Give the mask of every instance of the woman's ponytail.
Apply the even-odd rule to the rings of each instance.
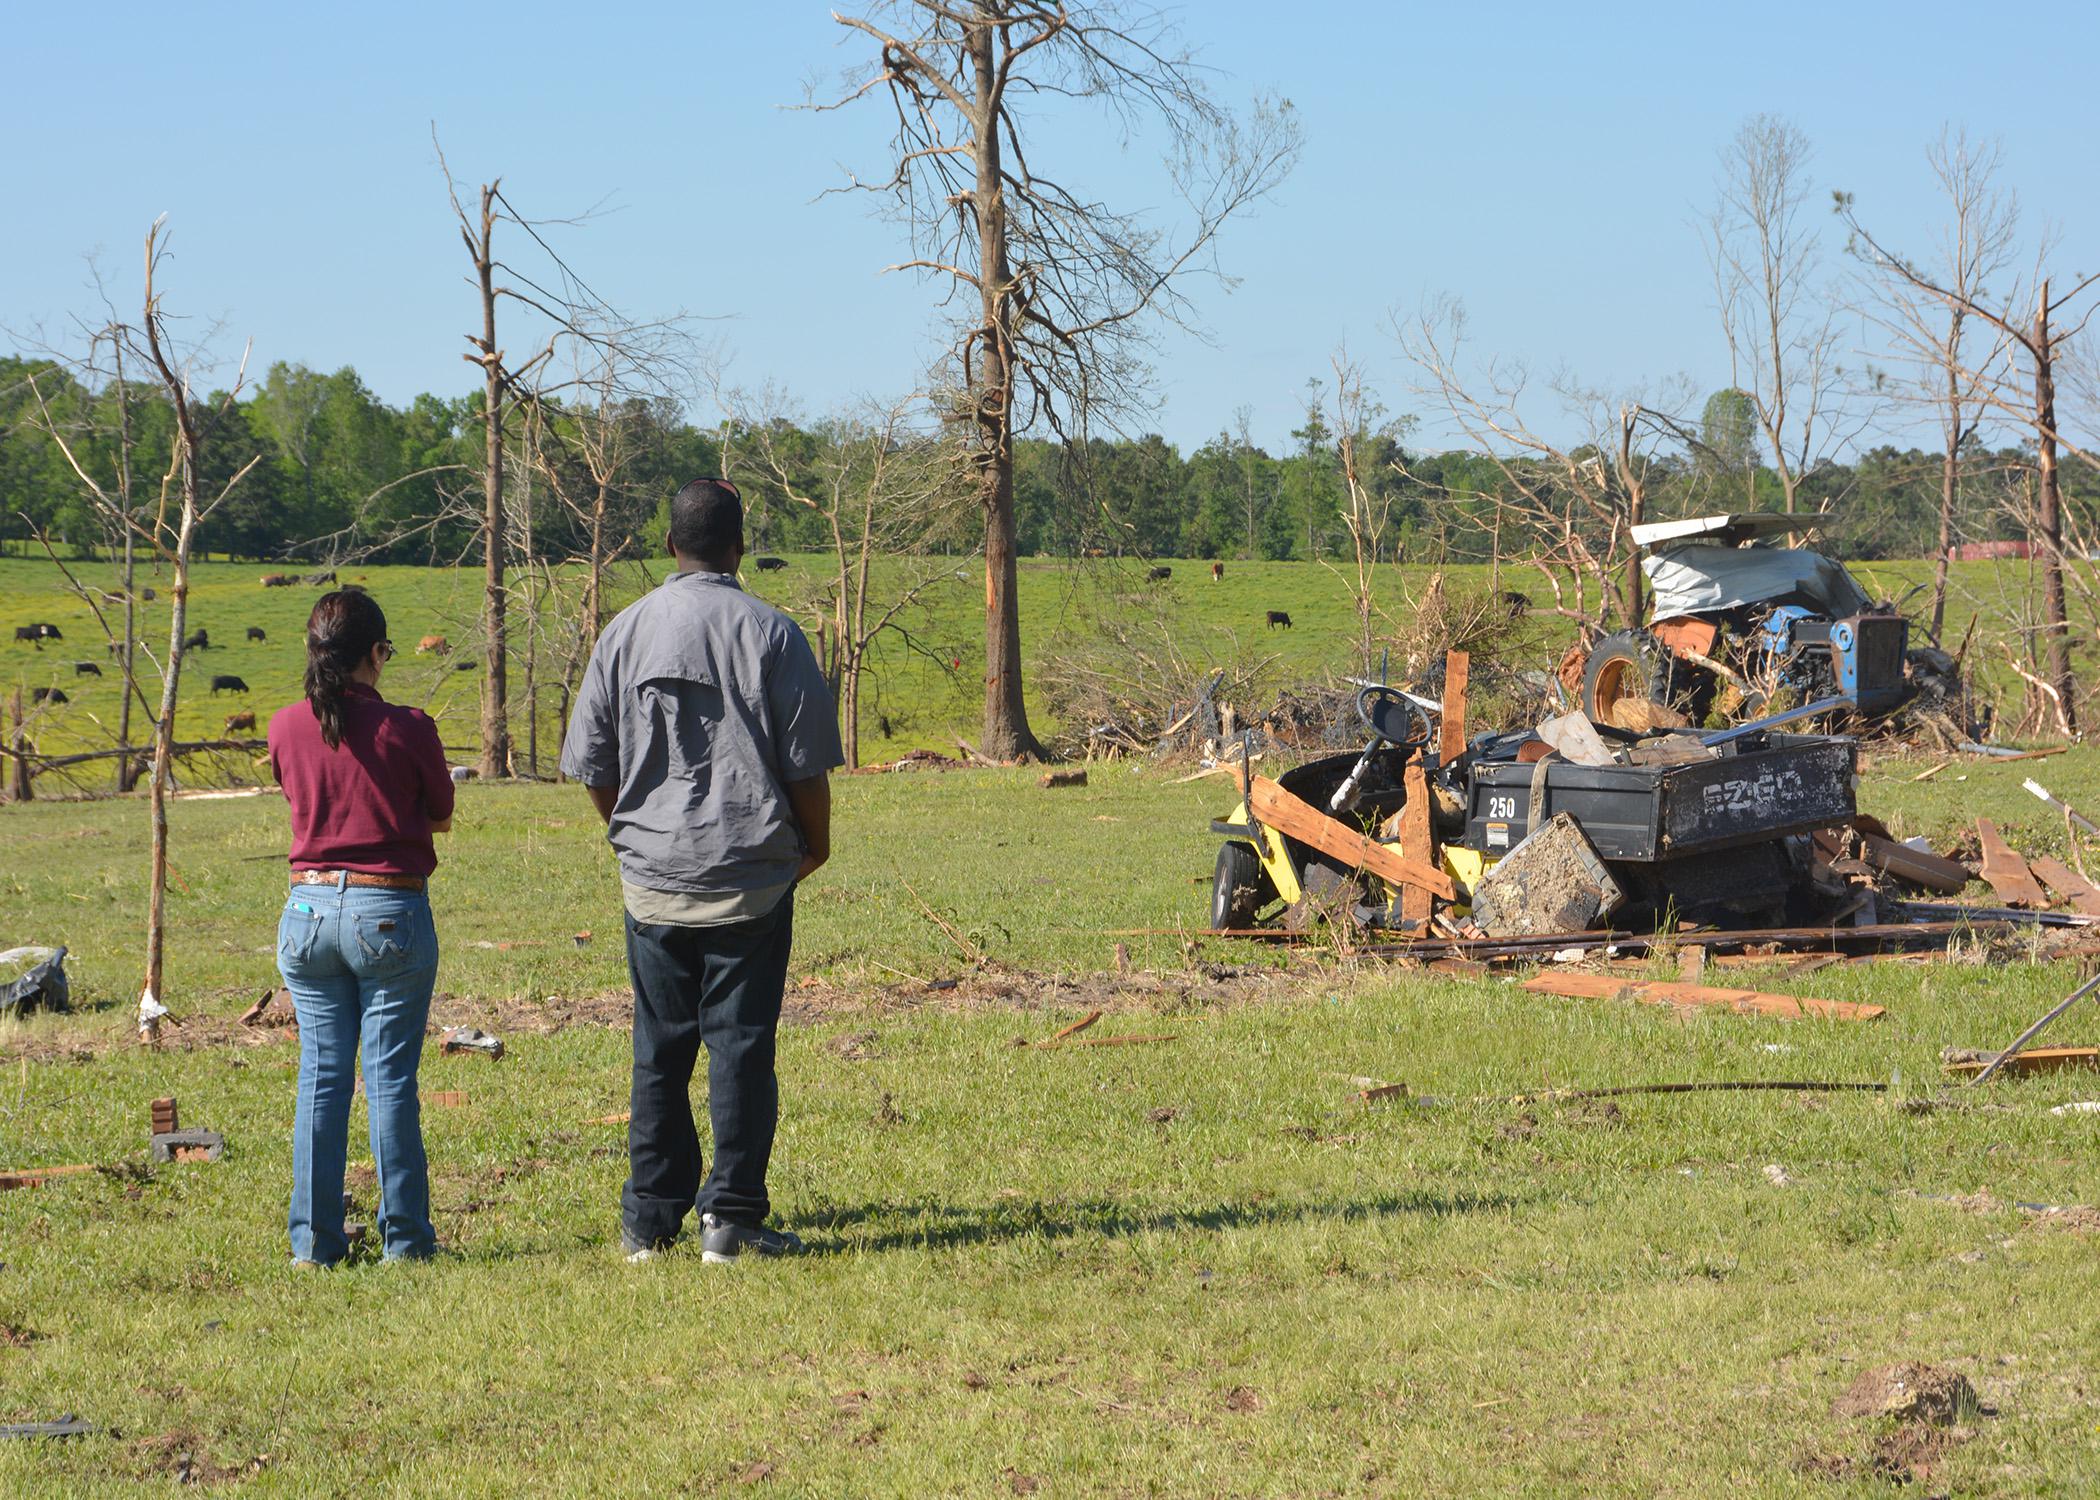
[[[308,658],[304,681],[305,695],[318,722],[324,742],[332,749],[340,746],[346,726],[347,695],[355,670],[387,636],[387,622],[378,603],[361,590],[341,590],[324,595],[316,604],[308,622],[306,639]]]

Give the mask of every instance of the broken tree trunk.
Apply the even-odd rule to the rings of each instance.
[[[1439,728],[1439,764],[1447,764],[1462,754],[1466,746],[1467,693],[1469,672],[1469,653],[1453,649],[1447,651]]]
[[[1403,778],[1406,801],[1401,812],[1401,845],[1406,855],[1434,869],[1439,859],[1434,840],[1428,782],[1419,755],[1407,761]],[[1417,884],[1406,884],[1401,888],[1401,916],[1418,931],[1424,930],[1432,915],[1435,898],[1429,890]]]

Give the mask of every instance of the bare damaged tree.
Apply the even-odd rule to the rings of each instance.
[[[833,689],[848,768],[858,766],[866,679],[877,643],[932,589],[955,576],[952,556],[940,556],[940,545],[962,532],[962,512],[976,497],[957,484],[935,438],[911,426],[911,400],[876,405],[835,418],[818,429],[824,447],[812,462],[798,463],[779,443],[783,433],[797,430],[785,417],[779,392],[716,391],[715,402],[729,418],[723,429],[723,474],[747,487],[774,491],[820,518],[828,534],[833,574],[807,611],[817,618],[818,655]],[[875,573],[880,558],[885,576]]]
[[[1352,544],[1354,565],[1352,595],[1357,621],[1358,670],[1368,676],[1374,669],[1375,616],[1380,613],[1376,600],[1376,576],[1392,511],[1392,493],[1383,487],[1374,491],[1365,476],[1366,446],[1374,437],[1392,434],[1395,425],[1385,420],[1384,409],[1365,387],[1363,366],[1340,350],[1331,358],[1335,377],[1333,404],[1338,458],[1345,491],[1344,523]]]
[[[1295,161],[1300,133],[1288,105],[1258,108],[1244,126],[1215,101],[1160,10],[1110,3],[1070,7],[1059,0],[879,0],[863,13],[834,19],[874,41],[879,53],[825,109],[885,91],[896,109],[895,164],[883,179],[849,186],[890,197],[910,237],[912,256],[891,269],[912,269],[946,285],[947,297],[967,304],[950,352],[954,395],[945,407],[983,512],[986,573],[985,753],[1003,759],[1041,756],[1023,702],[1013,486],[1013,440],[1038,423],[1082,446],[1090,423],[1136,409],[1145,384],[1146,316],[1182,324],[1190,311],[1182,286],[1191,272],[1217,273],[1211,250],[1221,225],[1271,191]],[[1168,167],[1193,219],[1181,242],[1039,170],[1020,104],[1045,97],[1094,103],[1127,133],[1150,120],[1168,135]]]
[[[1785,512],[1796,512],[1803,480],[1822,462],[1841,450],[1862,423],[1846,413],[1846,376],[1839,363],[1841,340],[1836,305],[1823,294],[1818,237],[1804,214],[1809,193],[1810,142],[1796,126],[1776,116],[1761,113],[1747,120],[1721,154],[1717,201],[1703,230],[1731,367],[1730,384],[1749,393],[1781,488]]]
[[[1498,559],[1510,531],[1530,542],[1532,564],[1555,594],[1555,611],[1578,622],[1586,636],[1599,633],[1613,611],[1632,629],[1641,624],[1641,571],[1629,532],[1644,513],[1647,484],[1659,445],[1683,427],[1638,396],[1611,398],[1563,375],[1550,384],[1566,416],[1575,418],[1590,440],[1569,446],[1544,435],[1523,413],[1530,378],[1522,365],[1493,361],[1474,374],[1464,368],[1465,312],[1458,302],[1443,298],[1409,321],[1395,319],[1394,332],[1406,356],[1426,377],[1415,389],[1442,406],[1452,428],[1493,464],[1502,484],[1498,493],[1446,491],[1446,498],[1474,509],[1474,520],[1491,531]],[[1600,586],[1594,605],[1586,597],[1591,578]],[[1624,550],[1623,571],[1616,589],[1611,582]]]
[[[1984,392],[1997,377],[2009,340],[1985,324],[1988,347],[1979,354],[1969,348],[1978,322],[1968,310],[2005,271],[2010,262],[2017,219],[2017,199],[1994,186],[2001,155],[1998,145],[1972,143],[1964,133],[1944,130],[1926,157],[1948,208],[1931,261],[1928,277],[1953,295],[1938,296],[1865,249],[1856,236],[1848,248],[1864,260],[1872,279],[1872,319],[1889,337],[1892,359],[1911,368],[1910,401],[1933,407],[1943,440],[1937,546],[1928,631],[1936,643],[1943,633],[1949,562],[1954,545],[1963,448],[1972,440],[1989,407]]]
[[[1871,268],[1982,323],[2002,339],[2010,358],[1998,366],[1999,379],[1973,363],[1957,370],[1972,396],[1996,413],[2018,421],[2032,432],[2035,445],[2035,494],[2031,528],[2042,554],[2044,652],[2042,677],[2063,718],[2066,733],[2075,733],[2077,709],[2065,586],[2065,509],[2059,473],[2060,450],[2071,451],[2089,464],[2100,468],[2100,456],[2064,439],[2057,421],[2057,368],[2100,302],[2085,299],[2100,283],[2100,272],[2076,278],[2067,293],[2052,296],[2052,280],[2044,266],[2050,246],[2038,251],[2031,295],[2023,282],[2001,298],[1948,285],[1883,245],[1858,219],[1854,195],[1838,193],[1835,208],[1851,232],[1855,248]]]

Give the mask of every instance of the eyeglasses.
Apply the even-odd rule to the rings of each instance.
[[[378,649],[382,652],[382,662],[390,661],[398,654],[394,645],[390,640],[384,640],[379,643]]]

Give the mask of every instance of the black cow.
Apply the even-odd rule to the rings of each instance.
[[[91,661],[78,661],[74,663],[75,676],[94,676],[99,678],[102,674],[99,665]]]
[[[157,600],[157,591],[149,586],[141,590],[141,596],[147,602],[153,602]]]
[[[251,690],[243,679],[236,675],[226,674],[213,675],[210,691],[214,695],[222,691],[246,693]]]
[[[251,642],[262,642],[266,640],[266,634],[263,628],[251,626],[246,628],[246,639]]]
[[[305,582],[311,586],[319,586],[323,584],[333,584],[337,582],[337,573],[332,570],[323,572],[317,572],[307,576]]]
[[[769,556],[765,556],[756,559],[756,566],[759,571],[777,571],[785,568],[789,565],[785,559]]]
[[[455,663],[454,670],[463,672],[474,670],[478,665],[477,661],[467,660],[462,660]]]
[[[47,623],[39,622],[16,627],[14,637],[17,642],[29,641],[40,651],[42,640],[62,640],[63,636],[57,626]]]
[[[1520,618],[1532,608],[1532,602],[1527,594],[1513,590],[1504,590],[1498,597],[1506,607],[1510,619]]]
[[[68,695],[58,688],[49,686],[40,686],[33,689],[32,700],[36,703],[48,703],[62,706],[70,701]]]
[[[201,650],[210,648],[207,629],[199,628],[186,638],[182,646],[185,651]]]
[[[1290,615],[1284,611],[1270,609],[1267,613],[1267,626],[1271,628],[1278,627],[1291,628],[1292,622]]]
[[[1146,576],[1148,582],[1166,581],[1171,578],[1171,568],[1167,566],[1155,566],[1150,569]]]

